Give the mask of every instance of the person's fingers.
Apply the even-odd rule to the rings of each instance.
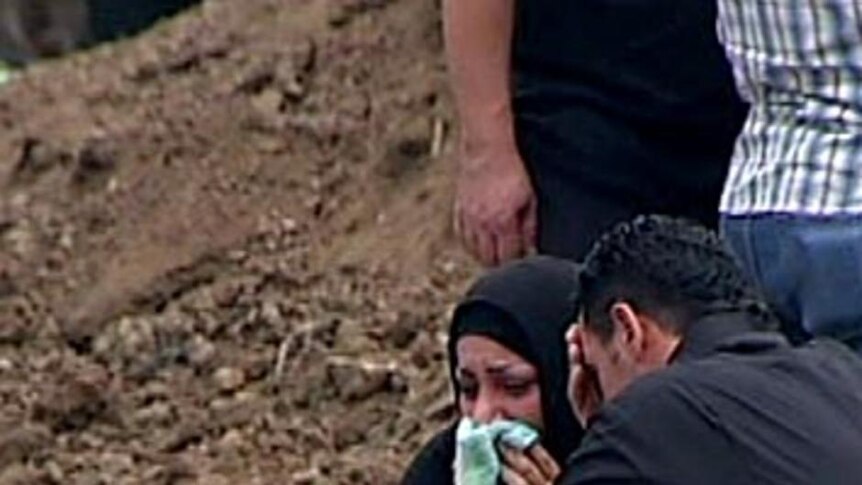
[[[524,209],[521,219],[521,229],[524,253],[537,248],[538,243],[537,239],[538,235],[538,203],[534,195]]]
[[[578,328],[579,328],[577,323],[570,326],[567,330],[565,336],[565,340],[570,346],[576,342],[577,335],[579,332]]]
[[[571,379],[571,391],[573,395],[570,396],[576,417],[580,424],[585,427],[587,422],[593,414],[597,412],[603,400],[595,372],[588,366],[584,364],[578,364],[571,370],[572,374]]]
[[[507,232],[504,234],[498,235],[495,240],[496,257],[497,263],[502,263],[519,257],[524,254],[523,245],[520,234],[517,232]]]
[[[498,239],[498,258],[500,262],[523,256],[535,249],[536,243],[537,210],[534,196],[530,196],[526,204],[517,211],[504,225]]]
[[[580,365],[584,363],[584,358],[581,349],[580,345],[576,343],[568,343],[567,347],[569,359],[571,365]]]
[[[577,326],[572,332],[572,339],[569,346],[569,354],[572,365],[579,369],[584,369],[587,365],[584,349],[583,331],[581,326]]]
[[[598,408],[601,402],[601,398],[596,375],[587,363],[583,350],[583,330],[580,326],[576,325],[567,332],[568,349],[570,365],[570,374],[569,398],[577,419],[581,425],[585,426],[588,419]]]
[[[511,468],[507,466],[503,465],[502,472],[502,480],[504,484],[509,485],[531,485],[515,471]]]
[[[573,329],[572,337],[575,344],[579,347],[583,346],[584,337],[583,333],[584,329],[582,325],[575,325]]]
[[[579,351],[576,341],[577,324],[573,324],[567,330],[564,338],[566,346],[568,360],[570,368],[575,366],[577,364]]]
[[[577,408],[581,408],[580,404],[584,397],[585,387],[585,372],[583,366],[580,364],[576,364],[571,370],[571,377],[573,384],[574,400],[573,404],[575,404]]]
[[[457,235],[465,249],[471,256],[478,259],[478,249],[476,246],[476,240],[473,234],[471,225],[468,220],[468,217],[462,206],[456,202],[455,209],[454,220]]]
[[[529,484],[546,484],[548,481],[537,464],[523,452],[515,450],[504,445],[503,450],[505,463]]]
[[[583,403],[584,398],[583,379],[582,375],[583,370],[580,365],[577,365],[571,369],[569,397],[575,417],[579,424],[584,428],[586,427],[586,420],[585,411]]]
[[[550,455],[540,444],[536,444],[529,449],[528,452],[543,474],[549,481],[554,480],[560,473],[560,469],[557,463]]]
[[[459,222],[458,224],[461,234],[461,238],[466,250],[484,266],[494,266],[496,257],[492,236],[489,231],[486,230],[472,217],[465,211],[461,210],[458,217]]]
[[[476,250],[476,254],[481,264],[487,267],[495,266],[497,263],[497,257],[495,243],[495,239],[493,233],[482,227],[473,227],[472,232],[475,243]]]
[[[583,350],[583,329],[581,325],[575,324],[568,330],[566,335],[567,347],[570,363],[573,367],[574,365],[587,364]]]
[[[523,256],[526,252],[528,248],[528,242],[523,239],[522,222],[521,217],[517,214],[512,214],[500,227],[496,235],[497,251],[497,258],[499,263]]]

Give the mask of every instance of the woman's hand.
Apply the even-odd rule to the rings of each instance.
[[[553,483],[560,474],[560,468],[554,460],[541,445],[537,444],[524,451],[521,451],[502,445],[503,463],[503,482],[508,485],[548,485]]]

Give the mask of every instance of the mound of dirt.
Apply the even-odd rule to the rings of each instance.
[[[433,0],[213,0],[139,38],[34,67],[0,92],[0,432],[0,483],[352,483],[393,483],[420,444],[452,416],[451,399],[444,372],[443,331],[451,303],[476,271],[448,235],[448,167],[453,116],[445,92],[437,3]]]

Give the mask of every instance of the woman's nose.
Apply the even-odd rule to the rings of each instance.
[[[473,419],[481,423],[486,424],[500,418],[501,412],[498,405],[493,398],[486,393],[482,393],[476,400],[473,412]]]

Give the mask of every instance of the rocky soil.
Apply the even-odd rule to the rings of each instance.
[[[331,484],[392,484],[421,443],[452,416],[442,342],[448,310],[475,271],[449,235],[449,160],[452,149],[452,115],[445,88],[437,1],[424,0],[212,0],[142,36],[32,68],[0,92],[0,484],[262,483]]]

